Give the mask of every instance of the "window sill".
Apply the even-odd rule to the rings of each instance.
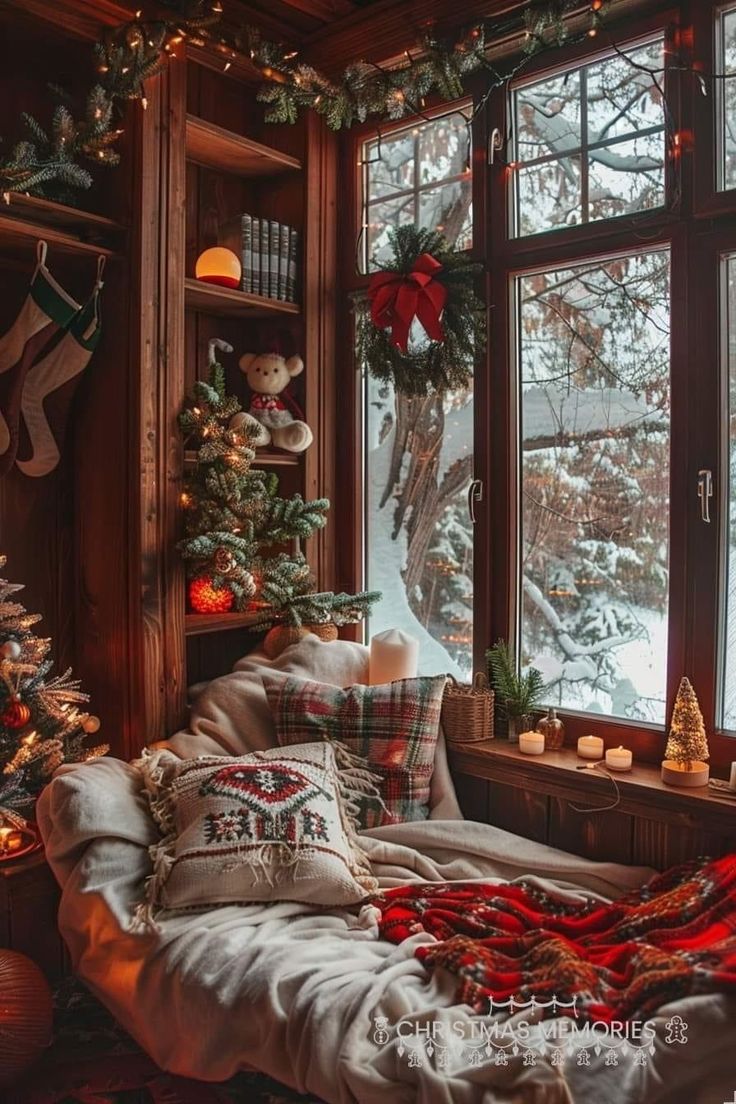
[[[615,801],[615,794],[611,779],[600,771],[578,769],[586,763],[570,748],[546,752],[540,756],[523,755],[515,745],[493,740],[462,746],[448,746],[449,764],[454,773],[520,787],[527,787],[552,796],[570,799],[583,804],[589,801],[595,806]],[[695,818],[700,825],[707,819],[709,828],[736,833],[736,798],[720,797],[708,786],[691,789],[671,787],[661,781],[659,766],[637,762],[630,772],[610,772],[619,790],[618,811],[638,816],[679,819],[685,814]]]

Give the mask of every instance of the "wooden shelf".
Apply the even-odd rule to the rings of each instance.
[[[252,612],[212,614],[186,614],[185,619],[185,636],[195,636],[209,634],[217,632],[251,628],[262,617],[262,611],[254,611]]]
[[[201,282],[193,278],[185,278],[185,304],[188,309],[217,316],[238,317],[265,317],[273,315],[297,315],[301,312],[298,304],[264,297]]]
[[[119,239],[125,232],[125,228],[120,224],[101,216],[42,199],[10,193],[10,203],[0,203],[0,245],[28,249],[28,243],[44,239],[55,251],[110,257],[119,253]]]
[[[279,466],[298,467],[303,454],[264,448],[258,448],[252,468]],[[184,462],[186,466],[193,466],[196,461],[196,453],[192,450],[186,450],[184,456]]]
[[[186,156],[188,160],[215,170],[248,177],[273,175],[301,170],[302,166],[298,159],[208,122],[190,114],[186,120]]]

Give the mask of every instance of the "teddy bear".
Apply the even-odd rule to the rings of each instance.
[[[302,359],[295,355],[287,359],[276,353],[271,352],[262,354],[246,353],[240,358],[239,365],[253,393],[248,415],[257,420],[264,429],[256,444],[267,444],[271,442],[278,447],[296,453],[305,451],[313,441],[313,435],[297,405],[286,390],[291,379],[301,373],[304,368]]]

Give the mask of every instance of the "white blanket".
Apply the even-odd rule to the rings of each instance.
[[[696,998],[661,1011],[655,1049],[647,1067],[606,1067],[604,1053],[589,1053],[590,1066],[579,1065],[575,1051],[558,1068],[549,1056],[528,1067],[522,1049],[501,1068],[481,1048],[456,1046],[442,1069],[437,1048],[427,1054],[427,1031],[459,1032],[493,1024],[491,1016],[472,1016],[454,1003],[455,977],[428,974],[412,953],[429,936],[416,936],[397,947],[379,939],[375,908],[325,912],[295,903],[230,907],[163,919],[159,932],[131,933],[131,920],[151,866],[146,848],[158,837],[134,768],[105,758],[83,767],[63,768],[39,801],[38,814],[48,858],[63,888],[59,923],[78,972],[151,1056],[166,1070],[207,1080],[223,1080],[249,1064],[301,1090],[340,1104],[485,1104],[505,1102],[612,1104],[719,1104],[736,1090],[736,1069],[729,1055],[729,1024],[735,1007],[724,999]],[[418,880],[511,879],[530,875],[576,899],[591,894],[611,898],[640,884],[652,872],[609,864],[594,864],[487,826],[461,821],[442,741],[430,792],[430,821],[376,829],[360,837],[383,888]],[[274,745],[276,737],[261,678],[264,669],[344,686],[367,679],[367,648],[344,642],[324,644],[312,635],[271,662],[260,652],[240,660],[233,673],[209,684],[195,701],[189,729],[164,744],[179,755],[240,754]],[[667,1045],[662,1025],[676,1012],[688,1026],[689,1043]],[[414,1031],[424,1047],[421,1064],[412,1063],[408,1045],[400,1036]]]
[[[455,978],[429,975],[412,954],[417,945],[432,938],[418,935],[398,946],[379,940],[375,909],[323,912],[296,903],[231,907],[163,919],[159,932],[131,933],[129,924],[151,867],[146,848],[157,836],[133,767],[111,758],[61,770],[39,801],[38,816],[50,863],[63,888],[59,922],[76,969],[124,1026],[164,1069],[207,1080],[224,1080],[247,1064],[333,1104],[490,1104],[494,1102],[609,1104],[721,1104],[736,1091],[733,1020],[735,1003],[719,998],[694,998],[667,1006],[657,1018],[655,1053],[642,1068],[623,1058],[619,1067],[604,1066],[604,1054],[589,1053],[590,1065],[580,1065],[573,1053],[558,1067],[547,1057],[525,1066],[523,1051],[511,1056],[505,1068],[483,1053],[479,1065],[461,1048],[439,1069],[437,1050],[414,1065],[398,1034],[436,1022],[464,1026],[492,1023],[490,1016],[473,1016],[453,1003]],[[649,871],[586,861],[487,826],[461,821],[434,820],[377,829],[360,837],[383,887],[417,880],[508,879],[531,875],[577,899],[589,894],[613,897],[642,883]],[[687,1026],[687,1044],[666,1044],[664,1022],[678,1012]]]

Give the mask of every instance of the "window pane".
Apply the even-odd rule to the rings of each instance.
[[[664,135],[662,131],[611,146],[595,149],[589,156],[589,220],[626,215],[661,206],[664,194]]]
[[[521,88],[516,94],[517,146],[517,161],[533,160],[541,156],[579,148],[581,143],[580,71],[574,71]]]
[[[570,72],[513,91],[516,125],[515,159],[512,163],[511,184],[515,191],[515,236],[523,236],[649,210],[665,204],[665,153],[664,108],[661,90],[663,79],[663,41],[661,37],[642,46],[629,48],[614,56]]]
[[[469,153],[469,132],[465,118],[458,112],[433,122],[414,128],[418,138],[419,152],[419,184],[424,185],[461,175],[468,165]]]
[[[576,156],[556,161],[548,161],[529,169],[519,168],[517,175],[517,222],[522,236],[553,229],[580,224],[582,217],[582,209],[580,159]]]
[[[551,700],[562,707],[663,723],[665,714],[668,584],[669,457],[670,395],[669,370],[669,253],[661,250],[527,275],[516,280],[519,333],[521,483],[520,616],[522,659],[539,667],[552,685]]]
[[[721,114],[721,133],[720,172],[719,189],[726,190],[736,188],[736,79],[717,81],[720,88]],[[720,15],[720,43],[718,72],[736,73],[736,8],[732,8]]]
[[[638,49],[625,48],[626,57],[616,56],[587,68],[587,116],[590,142],[606,141],[653,127],[663,126],[662,99],[657,83],[663,86],[664,74],[656,70],[663,70],[663,41],[659,39]],[[657,84],[650,75],[635,67],[642,66],[655,72]]]
[[[415,152],[415,140],[412,132],[403,131],[396,135],[383,138],[380,143],[376,140],[366,143],[364,155],[370,177],[370,195],[372,199],[391,196],[398,191],[412,190],[414,186]]]
[[[391,255],[388,235],[388,231],[400,225],[415,222],[415,201],[413,193],[400,198],[372,204],[367,211],[366,245],[368,257],[374,262],[384,262],[389,260]]]
[[[731,256],[726,263],[725,276],[727,281],[726,356],[729,401],[728,406],[728,505],[725,534],[727,545],[725,561],[726,570],[725,581],[726,610],[722,677],[722,727],[736,731],[736,256]]]
[[[470,677],[472,666],[473,531],[466,504],[473,463],[473,398],[471,390],[417,400],[394,395],[392,388],[369,378],[366,383],[365,501],[366,581],[368,588],[381,590],[383,597],[371,613],[368,626],[370,635],[398,626],[420,640],[420,673],[450,672],[461,678]]]
[[[470,135],[464,111],[455,111],[448,115],[396,131],[380,140],[373,138],[363,143],[361,163],[364,184],[363,207],[364,238],[361,261],[364,271],[370,271],[390,258],[387,230],[411,222],[419,227],[440,228],[446,238],[459,249],[472,248],[472,184]]]
[[[472,213],[471,209],[472,191],[472,182],[469,175],[458,181],[419,192],[419,226],[437,230],[455,243],[458,249],[466,249],[472,245]]]

